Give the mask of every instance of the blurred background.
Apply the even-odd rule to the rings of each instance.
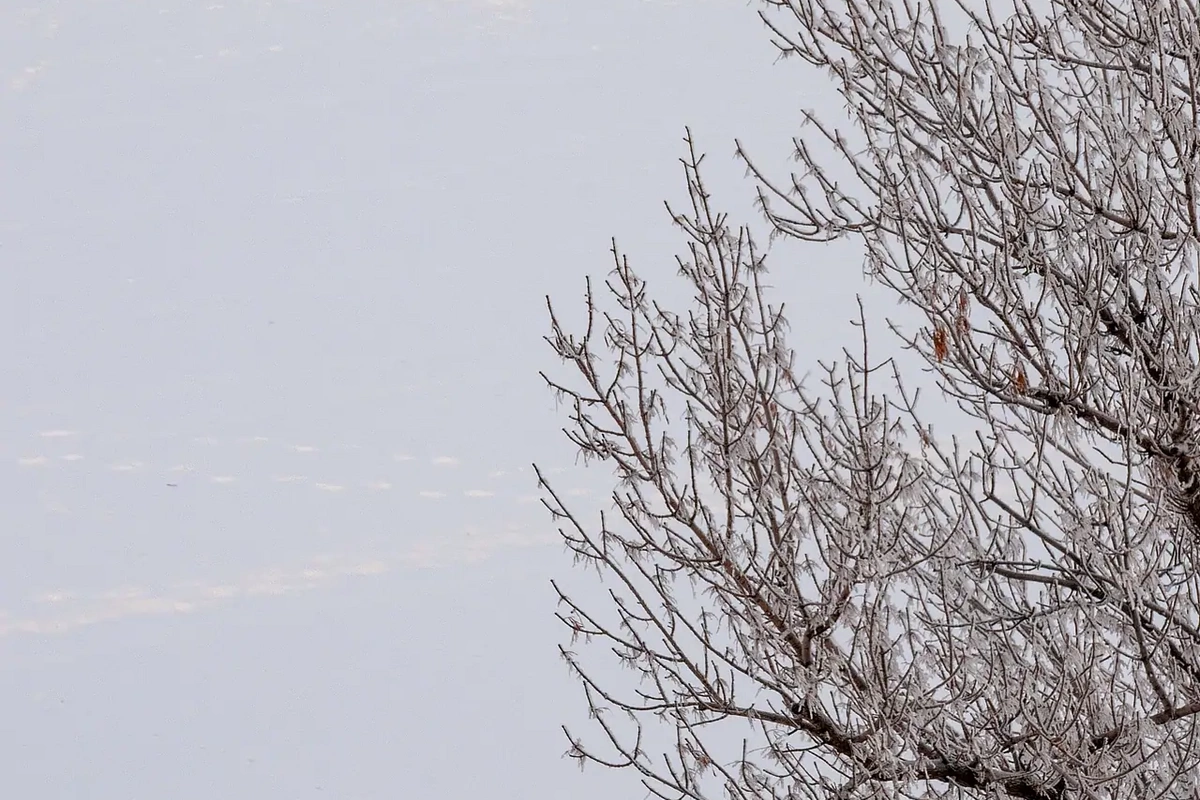
[[[559,429],[567,422],[537,371],[564,375],[545,343],[547,293],[567,319],[578,321],[585,275],[605,276],[614,235],[660,299],[683,305],[673,257],[681,242],[661,203],[685,198],[680,162],[685,124],[705,152],[717,203],[757,225],[753,186],[733,157],[735,135],[767,166],[784,170],[803,106],[840,107],[838,98],[794,64],[780,64],[754,6],[732,0],[571,2],[456,0],[131,3],[104,0],[10,5],[0,10],[0,699],[8,721],[0,734],[0,793],[41,798],[488,798],[645,796],[634,775],[578,773],[558,726],[586,723],[586,706],[558,658],[551,576],[575,578],[528,466],[536,460],[583,511],[603,506],[609,475],[579,466]],[[793,345],[813,358],[838,355],[863,284],[852,247],[777,248],[771,282],[792,307]]]

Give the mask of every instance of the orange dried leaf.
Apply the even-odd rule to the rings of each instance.
[[[933,335],[933,347],[935,357],[938,363],[942,363],[949,352],[948,340],[948,336],[945,330],[939,326],[935,328]]]
[[[1018,393],[1023,395],[1027,393],[1028,389],[1028,381],[1027,376],[1022,366],[1018,364],[1014,369],[1012,377],[1014,387]]]

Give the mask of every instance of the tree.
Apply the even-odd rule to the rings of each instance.
[[[539,472],[547,504],[578,559],[600,571],[608,595],[589,602],[558,583],[562,620],[580,642],[561,651],[585,690],[596,727],[590,738],[568,732],[571,756],[636,771],[657,796],[703,798],[1194,798],[1200,795],[1200,329],[1196,273],[1200,218],[1200,12],[1193,0],[1067,0],[978,9],[979,2],[929,3],[876,0],[768,0],[760,13],[779,52],[824,69],[846,100],[855,133],[808,114],[816,138],[795,141],[799,173],[783,180],[767,176],[739,143],[772,235],[810,242],[852,237],[863,245],[866,273],[918,313],[919,329],[890,325],[892,341],[919,357],[941,391],[931,405],[917,402],[918,375],[875,353],[866,332],[814,389],[798,378],[783,314],[765,286],[766,256],[749,232],[715,211],[689,134],[685,168],[690,208],[671,216],[689,240],[679,266],[695,297],[683,314],[661,307],[614,243],[615,266],[600,298],[587,285],[587,330],[570,334],[552,304],[549,342],[572,376],[545,378],[570,408],[568,434],[585,457],[609,464],[618,479],[611,512],[594,524],[575,513]],[[605,650],[638,678],[605,672]],[[952,437],[928,421],[962,417]],[[848,166],[857,185],[835,177]]]

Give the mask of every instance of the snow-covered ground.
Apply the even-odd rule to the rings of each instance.
[[[5,544],[7,562],[23,566],[9,574],[0,592],[7,604],[0,616],[0,635],[65,632],[74,628],[144,614],[186,614],[248,598],[322,589],[344,581],[417,567],[435,567],[480,560],[500,548],[543,546],[559,542],[540,503],[532,468],[516,463],[464,462],[459,456],[433,451],[419,455],[378,442],[367,445],[335,441],[277,443],[266,437],[185,436],[171,431],[137,437],[56,429],[40,431],[34,439],[13,443],[21,454],[14,463],[0,465],[0,480],[13,491],[8,513],[25,524],[8,529]],[[591,474],[580,469],[542,465],[564,495],[581,499],[603,493],[603,482],[580,483]]]
[[[538,461],[583,505],[602,502],[606,475],[578,469],[558,429],[564,421],[536,371],[555,368],[543,336],[547,292],[570,313],[586,274],[605,275],[613,234],[669,298],[676,241],[660,201],[679,197],[683,126],[690,124],[712,161],[711,181],[745,210],[753,193],[731,156],[735,134],[781,166],[804,99],[790,67],[779,67],[750,6],[715,0],[674,3],[447,0],[242,2],[76,0],[0,6],[0,666],[0,793],[34,798],[492,798],[641,796],[634,776],[579,775],[564,759],[559,724],[585,715],[558,659],[550,578],[571,568],[539,503],[529,462]],[[804,327],[834,330],[853,314],[856,266],[835,261],[778,272],[777,285],[804,298]]]

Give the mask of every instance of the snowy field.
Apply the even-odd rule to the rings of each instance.
[[[89,435],[69,430],[48,430],[15,445],[22,455],[4,471],[4,484],[14,489],[10,513],[38,523],[8,531],[7,557],[27,570],[10,575],[2,591],[9,605],[0,616],[0,635],[56,633],[132,615],[191,613],[242,599],[320,589],[350,580],[414,568],[436,568],[483,559],[497,549],[542,546],[560,541],[547,522],[531,467],[515,464],[465,464],[455,455],[411,453],[344,442],[278,444],[263,436],[232,438],[164,433],[149,437]],[[583,470],[547,467],[566,497],[587,498],[594,490],[569,482],[588,476]],[[57,576],[59,584],[46,585],[47,575]]]
[[[585,275],[605,275],[613,235],[670,299],[675,244],[661,200],[679,197],[683,125],[712,153],[712,183],[744,210],[753,194],[731,157],[735,134],[780,165],[803,104],[790,68],[772,65],[773,54],[751,8],[740,2],[367,1],[220,2],[72,0],[0,8],[0,404],[0,698],[7,716],[0,739],[0,794],[36,798],[502,798],[643,796],[633,776],[580,775],[562,756],[561,722],[583,722],[585,708],[554,651],[560,637],[548,580],[572,569],[539,500],[530,462],[547,467],[560,490],[590,509],[604,500],[607,475],[578,468],[558,429],[565,421],[536,372],[556,367],[544,342],[546,293],[576,313]],[[809,269],[778,266],[780,290],[804,297],[805,328],[846,331],[858,267],[833,259]]]

